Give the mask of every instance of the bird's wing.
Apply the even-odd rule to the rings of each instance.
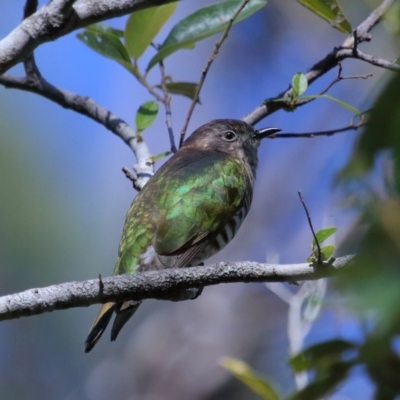
[[[184,167],[174,171],[172,188],[163,192],[158,201],[158,206],[164,211],[158,220],[153,245],[156,252],[161,258],[165,267],[182,267],[187,265],[210,244],[226,225],[241,208],[246,195],[250,195],[246,191],[248,177],[240,160],[223,153],[218,153],[210,164],[209,160],[199,157],[193,157]]]
[[[190,151],[180,151],[163,165],[143,188],[128,211],[119,249],[119,257],[113,274],[134,273],[143,270],[186,266],[212,241],[241,207],[246,196],[251,196],[251,191],[246,193],[246,189],[248,176],[240,160],[226,153],[216,152],[210,157],[209,151],[190,149]],[[151,255],[151,245],[162,261],[160,265],[146,265],[141,260],[147,252]]]

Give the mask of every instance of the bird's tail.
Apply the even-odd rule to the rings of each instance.
[[[85,342],[84,349],[85,353],[90,352],[100,338],[107,326],[111,318],[116,307],[116,303],[110,302],[102,305],[98,314],[90,329],[89,333]]]
[[[113,302],[103,304],[96,318],[91,327],[84,346],[85,354],[91,351],[104,332],[114,312],[117,314],[112,327],[111,336],[111,341],[114,341],[117,337],[120,331],[125,324],[135,312],[141,303],[141,302],[128,301],[126,302],[117,304]]]
[[[121,306],[116,308],[116,316],[112,327],[111,334],[111,341],[115,341],[120,331],[126,323],[133,315],[136,311],[141,303],[141,301],[125,301]]]

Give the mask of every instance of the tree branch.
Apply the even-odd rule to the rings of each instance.
[[[35,2],[27,3],[28,7],[24,14],[25,19],[7,37],[0,41],[0,74],[20,61],[26,59],[37,46],[47,41],[55,39],[75,29],[89,25],[89,24],[151,6],[167,3],[171,0],[124,0],[118,1],[100,0],[94,3],[87,0],[54,0],[32,15],[28,16],[34,9]],[[144,178],[143,184],[153,173],[153,167],[149,151],[145,143],[138,141],[133,130],[124,121],[107,110],[98,105],[91,99],[73,94],[54,87],[46,82],[40,90],[34,85],[30,84],[28,79],[0,76],[0,83],[7,87],[30,91],[48,98],[66,108],[72,109],[95,120],[123,139],[134,152],[138,160],[138,175]],[[394,0],[384,0],[358,27],[342,44],[313,66],[305,76],[310,84],[331,69],[335,67],[345,58],[357,58],[380,67],[396,70],[400,68],[396,63],[385,60],[363,53],[356,48],[357,44],[370,39],[369,31],[376,25],[389,7],[393,4]],[[285,107],[284,102],[276,102],[266,101],[242,119],[252,125],[276,111]],[[290,86],[287,91],[281,93],[277,98],[282,98],[288,95],[292,90]]]
[[[120,16],[142,9],[168,3],[176,0],[99,0],[95,1],[89,0],[52,0],[29,17],[23,20],[16,28],[0,41],[0,75],[4,73],[13,66],[22,61],[40,45],[46,42],[55,40],[75,30],[97,22]]]
[[[143,272],[135,275],[129,274],[77,282],[72,282],[29,290],[11,295],[0,297],[0,321],[40,314],[56,310],[78,307],[82,307],[110,301],[139,300],[151,298],[165,300],[170,300],[183,289],[227,283],[240,282],[288,282],[319,279],[323,277],[332,276],[336,270],[350,264],[354,257],[350,255],[338,258],[332,263],[324,263],[313,266],[307,263],[286,265],[264,264],[253,262],[223,262],[208,266]]]
[[[27,3],[22,23],[7,37],[0,42],[0,74],[4,65],[8,65],[7,44],[13,34],[16,41],[12,47],[16,52],[23,41],[18,41],[19,30],[23,31],[24,40],[31,43],[25,35],[31,35],[37,39],[46,38],[45,31],[51,27],[52,40],[65,34],[62,28],[65,21],[69,19],[68,29],[72,30],[93,22],[130,12],[134,10],[147,7],[151,5],[166,3],[170,0],[142,1],[128,1],[110,2],[105,0],[96,2],[98,8],[86,0],[57,0],[50,3],[31,15],[35,10],[36,2],[32,0]],[[0,83],[6,87],[29,91],[43,96],[65,108],[69,108],[86,116],[103,125],[112,132],[121,138],[134,152],[139,163],[134,167],[138,176],[135,187],[141,188],[153,173],[153,160],[145,142],[136,137],[134,130],[120,118],[96,103],[92,99],[74,94],[58,88],[47,82],[40,74],[34,62],[33,54],[28,52],[24,55],[26,78],[19,78],[6,75],[0,76]],[[380,6],[359,26],[352,36],[347,38],[340,48],[336,48],[322,60],[316,63],[306,75],[309,84],[340,63],[341,59],[349,57],[362,59],[375,65],[392,69],[400,68],[397,64],[362,53],[353,45],[369,38],[368,32],[378,22],[393,0],[384,0]],[[266,102],[243,119],[247,122],[253,124],[270,114],[284,107],[284,102]],[[213,57],[218,50],[220,44],[227,35],[228,28],[214,51]],[[278,97],[284,97],[292,90],[290,88]],[[40,44],[35,42],[33,48]]]
[[[355,43],[355,38],[358,38],[358,43],[361,43],[363,41],[367,41],[371,39],[369,33],[379,22],[388,9],[389,9],[395,0],[384,0],[361,24],[357,27],[356,32],[349,36],[343,43],[343,47],[352,48]]]
[[[54,102],[67,109],[70,109],[88,117],[102,125],[123,140],[132,150],[137,158],[138,162],[134,167],[137,175],[137,181],[138,187],[142,187],[153,174],[153,167],[154,163],[149,150],[145,142],[137,138],[135,130],[131,127],[123,120],[88,97],[84,97],[56,87],[45,80],[37,70],[35,73],[28,73],[27,78],[19,78],[7,75],[0,76],[0,83],[7,88],[13,88],[31,92],[42,96]],[[33,56],[30,65],[35,67]],[[26,69],[28,64],[25,64]]]
[[[353,47],[360,43],[372,39],[368,32],[379,22],[383,15],[394,2],[394,0],[384,0],[357,28],[341,45],[335,48],[321,60],[314,64],[305,75],[309,85],[338,65],[344,58],[357,58],[361,60],[366,61],[376,66],[396,70],[400,68],[396,63],[387,61],[376,57],[364,54],[355,48],[355,52]],[[269,101],[267,100],[243,118],[243,120],[251,125],[253,125],[269,115],[285,107],[285,102]],[[287,90],[279,94],[276,98],[286,98],[292,93],[292,89],[290,85]]]

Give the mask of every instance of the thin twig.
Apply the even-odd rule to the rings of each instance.
[[[392,71],[400,71],[400,65],[395,62],[396,61],[391,61],[381,58],[368,54],[361,52],[363,51],[357,50],[355,51],[351,49],[341,49],[337,54],[337,58],[340,60],[346,58],[353,58],[365,61],[375,66],[391,70]]]
[[[338,73],[336,78],[324,89],[318,95],[322,95],[329,91],[335,84],[339,82],[344,80],[363,79],[367,79],[373,76],[373,74],[360,75],[346,76],[342,76],[342,65],[340,61],[338,64]]]
[[[138,182],[138,177],[135,171],[131,171],[126,167],[122,167],[122,170],[125,175],[127,179],[131,181],[134,189],[138,191],[140,191],[142,187],[140,184],[139,180]]]
[[[352,122],[347,126],[342,128],[334,129],[325,131],[321,131],[305,133],[278,133],[267,137],[268,139],[301,138],[313,138],[321,136],[332,136],[336,134],[352,130],[356,130],[367,123],[367,119],[362,116],[360,121],[357,125]]]
[[[155,99],[161,103],[164,103],[164,101],[163,97],[158,94],[154,89],[154,87],[149,84],[146,78],[146,76],[144,76],[141,74],[137,64],[136,60],[134,60],[134,66],[136,69],[137,76],[136,74],[136,76],[138,80],[148,91]]]
[[[221,46],[227,37],[232,26],[234,21],[249,1],[250,0],[244,0],[237,10],[231,18],[228,25],[219,41],[215,45],[213,52],[208,60],[206,65],[202,72],[201,77],[198,84],[196,88],[195,94],[193,98],[186,117],[181,133],[180,138],[179,147],[181,147],[184,141],[188,125],[197,102],[199,102],[199,95],[205,80],[207,74],[212,64],[218,53]]]
[[[353,52],[354,40],[354,33],[346,38],[342,44],[336,47],[322,59],[315,63],[305,74],[307,80],[309,85],[337,66],[339,62],[345,58],[354,58]],[[368,33],[381,19],[383,15],[394,2],[396,0],[384,0],[357,28],[357,35],[358,43],[370,40],[370,36]],[[285,102],[279,102],[266,100],[242,119],[251,125],[253,125],[273,113],[286,107]],[[357,58],[369,62],[379,67],[393,69],[397,68],[397,64],[380,59],[371,60],[372,56],[362,58],[364,54],[357,50]],[[292,91],[291,85],[289,88],[271,99],[291,97]]]
[[[164,104],[166,115],[166,123],[168,131],[170,142],[171,147],[170,149],[172,153],[176,153],[177,151],[172,125],[172,113],[170,104],[171,100],[171,97],[168,92],[166,85],[166,80],[165,67],[162,59],[159,64],[161,75],[161,86],[164,96],[163,104]]]
[[[317,247],[318,253],[318,257],[317,261],[319,265],[320,264],[322,263],[322,254],[320,245],[315,233],[312,223],[311,218],[306,205],[303,199],[300,191],[298,191],[298,194],[301,202],[305,211],[307,217],[308,223],[312,233],[315,243]]]
[[[341,80],[342,80],[342,65],[339,61],[338,66],[338,73],[336,77],[326,88],[322,90],[319,94],[320,95],[327,93],[333,86]]]

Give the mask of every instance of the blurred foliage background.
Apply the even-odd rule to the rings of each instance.
[[[256,189],[252,209],[234,242],[210,261],[227,260],[265,261],[268,255],[278,254],[280,263],[301,262],[308,258],[311,235],[296,191],[301,190],[317,228],[330,225],[339,227],[335,239],[344,253],[356,251],[361,255],[353,270],[344,272],[323,302],[322,311],[306,341],[307,346],[337,337],[356,344],[360,362],[351,370],[349,378],[330,399],[370,399],[375,391],[372,379],[383,381],[389,389],[380,398],[395,398],[393,384],[399,375],[399,292],[398,288],[400,223],[398,146],[399,116],[399,76],[356,60],[345,60],[343,76],[373,73],[372,79],[344,81],[334,86],[330,93],[360,109],[368,110],[383,89],[369,126],[363,133],[349,132],[327,138],[308,140],[272,140],[262,144]],[[114,344],[103,339],[89,356],[83,353],[83,343],[97,308],[69,310],[0,323],[0,393],[2,399],[146,399],[257,399],[257,395],[235,380],[219,363],[224,356],[242,359],[264,374],[280,393],[286,395],[296,390],[288,360],[287,305],[261,284],[230,284],[206,289],[198,300],[179,304],[147,300]],[[135,193],[120,168],[135,163],[132,153],[119,139],[95,123],[35,95],[0,87],[0,291],[4,295],[37,286],[111,275],[125,214]],[[232,29],[209,74],[188,131],[214,118],[241,118],[264,100],[286,89],[294,73],[306,70],[346,37],[296,3],[271,0],[266,7]],[[93,53],[72,34],[38,48],[35,55],[44,77],[57,86],[90,97],[131,123],[138,106],[151,97],[122,67]],[[307,132],[347,126],[352,116],[348,111],[323,99],[289,113],[280,110],[258,126],[280,126],[284,131]],[[212,37],[196,44],[194,51],[181,50],[165,61],[167,72],[181,80],[196,81],[217,39]],[[380,24],[373,32],[373,42],[364,45],[368,52],[390,60],[398,57],[398,8],[391,10],[389,23]],[[2,0],[0,18],[0,37],[5,36],[21,19],[23,2]],[[162,112],[152,127],[144,133],[153,155],[170,149]],[[341,4],[353,27],[362,21],[379,2],[358,0]],[[195,0],[178,3],[177,10],[159,34],[160,41],[177,21],[209,2]],[[172,98],[173,126],[178,133],[190,102],[182,97]],[[314,83],[309,92],[317,93],[336,77],[336,70]],[[110,21],[113,26],[124,29],[126,17]],[[303,368],[313,367],[313,355]],[[145,53],[144,66],[153,55]],[[11,72],[23,74],[19,65]],[[339,172],[342,179],[335,185]]]

